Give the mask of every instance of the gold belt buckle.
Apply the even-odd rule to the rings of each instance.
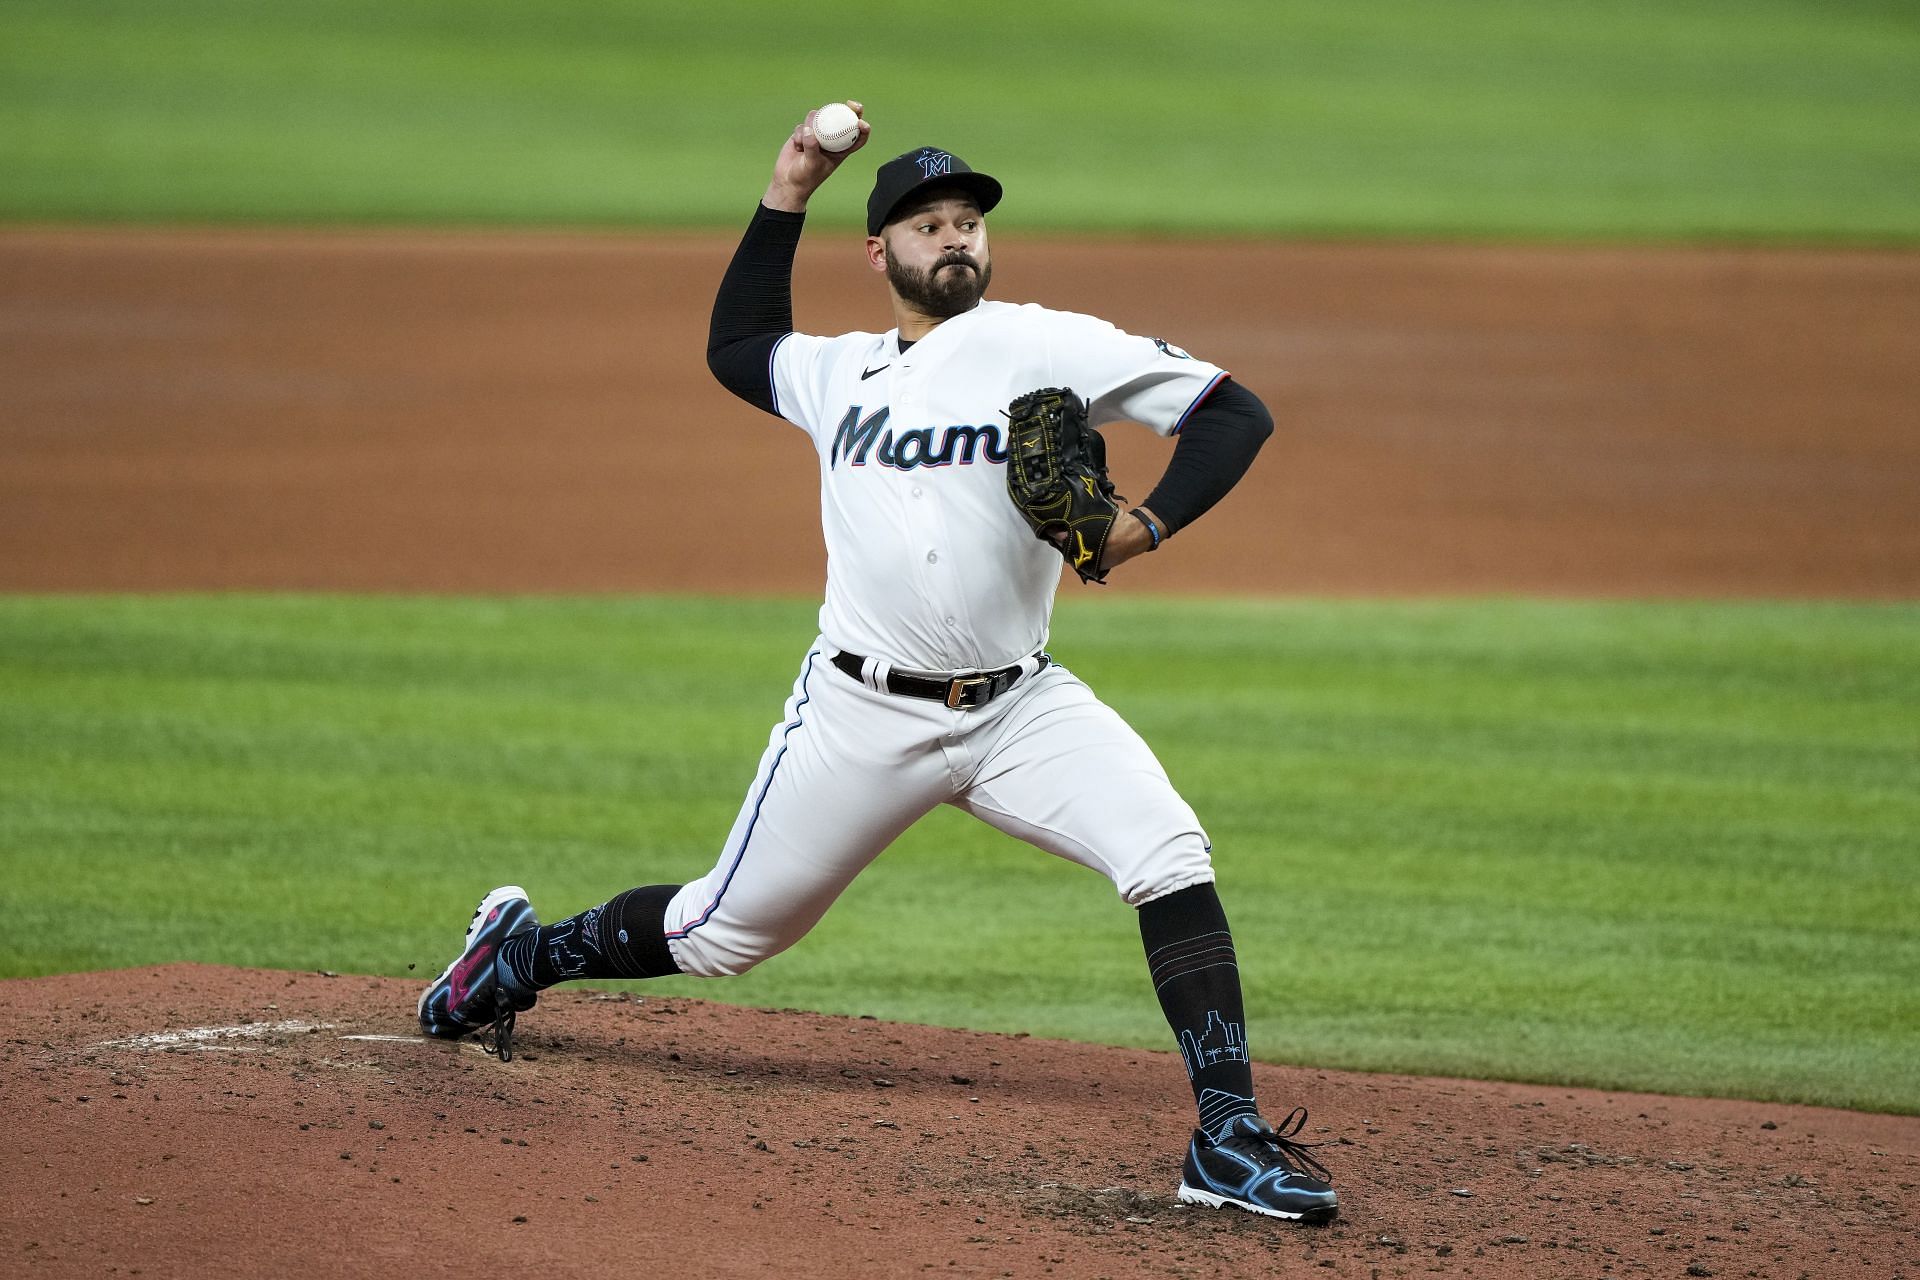
[[[987,675],[977,675],[969,677],[956,677],[951,680],[945,703],[949,709],[962,709],[961,699],[966,688],[991,682],[992,677]]]

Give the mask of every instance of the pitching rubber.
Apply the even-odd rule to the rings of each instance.
[[[1218,1209],[1233,1208],[1260,1215],[1315,1224],[1330,1222],[1337,1214],[1337,1207],[1311,1210],[1300,1213],[1289,1213],[1262,1207],[1243,1201],[1233,1199],[1193,1187],[1183,1181],[1179,1188],[1177,1198],[1180,1202]]]

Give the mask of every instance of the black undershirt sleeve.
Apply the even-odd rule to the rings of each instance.
[[[764,411],[775,413],[770,354],[781,339],[793,330],[790,275],[806,215],[775,210],[759,205],[721,281],[711,317],[707,354],[709,369],[725,388]]]
[[[1244,475],[1274,428],[1272,417],[1257,396],[1230,379],[1221,381],[1183,425],[1164,476],[1142,504],[1164,523],[1163,538],[1185,527],[1215,505]]]

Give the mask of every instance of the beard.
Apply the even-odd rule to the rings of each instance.
[[[959,315],[978,305],[990,283],[992,271],[990,259],[984,262],[964,253],[946,254],[929,268],[917,270],[900,263],[888,253],[886,260],[886,275],[896,293],[922,315],[943,319]]]

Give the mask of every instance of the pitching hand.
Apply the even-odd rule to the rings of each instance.
[[[860,119],[858,140],[846,150],[838,153],[825,151],[819,146],[813,127],[815,112],[810,111],[781,147],[775,161],[773,176],[762,202],[770,208],[793,212],[804,212],[809,198],[846,158],[866,144],[872,127],[863,119],[863,104],[849,100],[847,104]]]

